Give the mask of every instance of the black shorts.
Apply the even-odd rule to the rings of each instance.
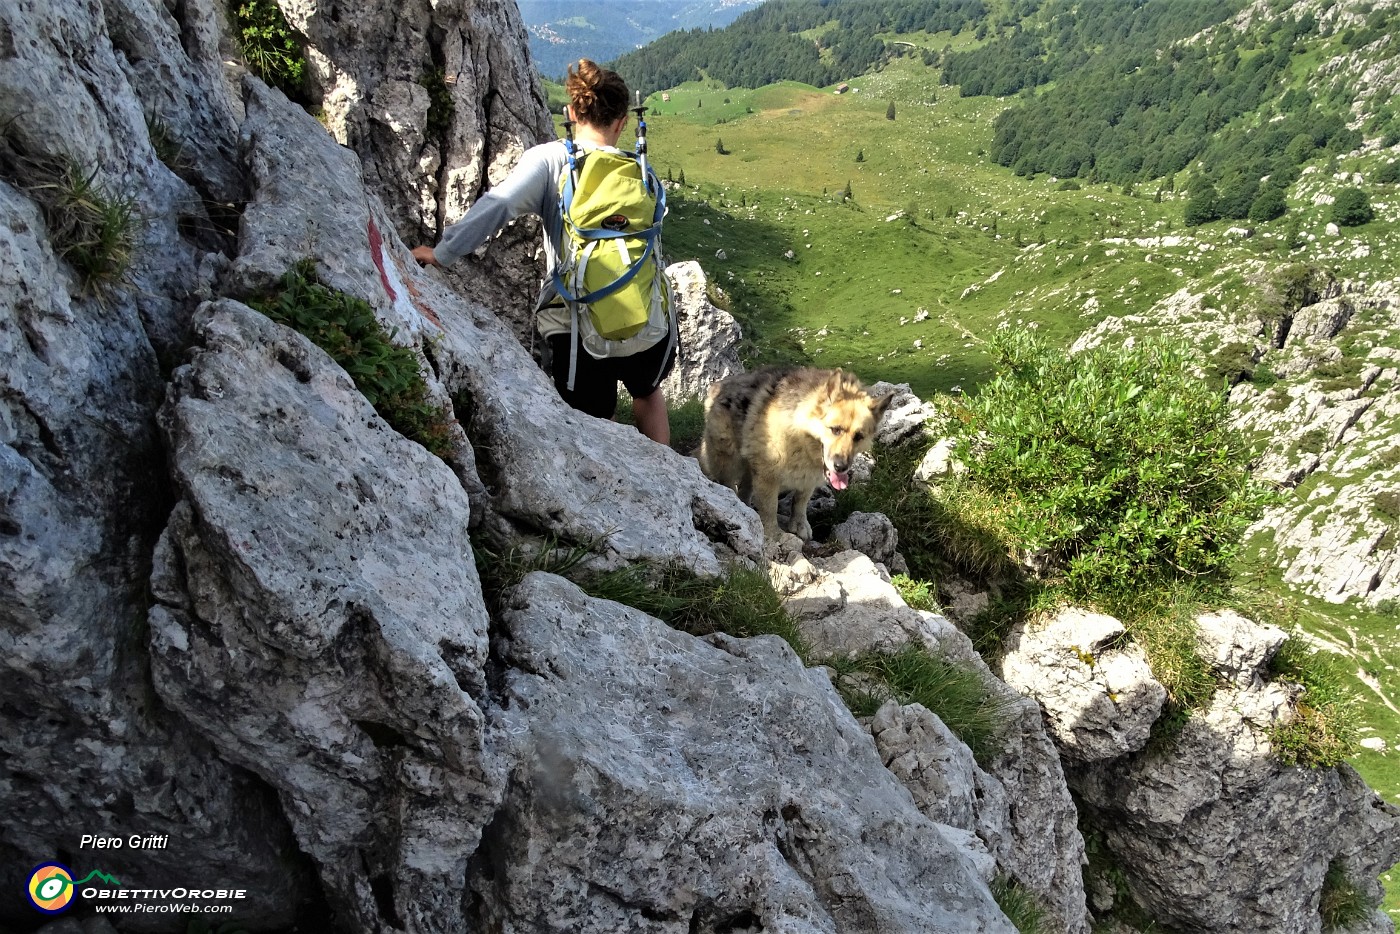
[[[582,348],[578,348],[574,390],[567,389],[570,364],[570,333],[551,335],[547,340],[551,353],[551,370],[554,382],[562,398],[572,407],[596,417],[610,419],[614,416],[618,401],[618,382],[622,383],[634,399],[650,396],[675,365],[679,345],[664,338],[651,348],[629,356],[595,359]]]

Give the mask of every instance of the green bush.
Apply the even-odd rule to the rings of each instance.
[[[305,77],[306,62],[301,43],[288,24],[276,0],[243,0],[231,4],[236,37],[249,69],[266,83],[281,90],[295,100],[300,97]]]
[[[1358,188],[1353,187],[1344,189],[1338,193],[1333,203],[1331,213],[1331,221],[1339,226],[1361,226],[1371,221],[1374,217],[1374,210],[1366,193]]]
[[[431,400],[416,355],[410,347],[394,344],[367,302],[330,289],[316,281],[312,261],[305,259],[286,273],[277,292],[248,304],[273,320],[297,330],[330,355],[349,374],[359,390],[393,429],[442,458],[453,452],[453,416],[449,408]]]
[[[429,140],[440,141],[446,136],[455,113],[455,103],[446,80],[445,70],[439,66],[424,73],[418,82],[429,94],[429,107],[426,117],[425,134]]]
[[[1195,376],[1184,349],[1163,342],[1142,342],[1130,348],[1102,348],[1071,356],[1024,332],[1002,331],[990,343],[1005,370],[968,402],[968,417],[960,433],[957,457],[968,465],[968,479],[1005,505],[1006,539],[1018,543],[1022,558],[1034,558],[1048,568],[1048,576],[1062,578],[1072,598],[1131,592],[1153,584],[1178,580],[1209,581],[1227,578],[1244,530],[1266,504],[1265,492],[1250,479],[1245,448],[1228,423],[1227,398],[1216,383]]]
[[[1392,184],[1400,182],[1400,158],[1382,166],[1376,171],[1375,178],[1376,181],[1383,184]]]
[[[1346,686],[1346,671],[1333,655],[1312,648],[1301,636],[1296,634],[1285,642],[1270,662],[1270,674],[1273,679],[1289,681],[1302,685],[1304,690],[1297,702],[1294,716],[1287,722],[1271,728],[1268,732],[1274,755],[1286,764],[1314,768],[1326,768],[1338,765],[1355,753],[1358,747],[1358,715],[1354,695]]]

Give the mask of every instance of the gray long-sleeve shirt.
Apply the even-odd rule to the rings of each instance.
[[[434,256],[439,264],[446,265],[473,251],[512,220],[524,214],[533,214],[542,218],[546,243],[546,277],[538,305],[543,308],[555,293],[551,277],[558,261],[562,234],[562,220],[559,208],[559,181],[569,159],[563,140],[554,140],[528,149],[504,181],[481,196],[470,208],[461,221],[448,227],[434,250]],[[544,309],[538,317],[538,327],[543,336],[570,331],[570,322],[567,310]]]

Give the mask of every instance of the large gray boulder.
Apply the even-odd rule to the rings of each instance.
[[[230,300],[203,309],[196,324],[202,346],[176,374],[161,416],[179,500],[156,554],[150,627],[154,680],[160,697],[229,761],[259,776],[276,791],[303,850],[315,860],[329,901],[346,924],[362,931],[409,924],[412,930],[449,930],[462,924],[460,897],[467,865],[500,790],[501,778],[483,743],[488,619],[468,537],[469,505],[462,486],[446,465],[384,424],[344,372],[305,338]]]
[[[705,272],[696,260],[673,263],[666,270],[677,304],[681,353],[676,366],[661,386],[669,402],[677,404],[693,399],[704,400],[711,384],[743,370],[739,355],[741,330],[732,315],[711,303]]]
[[[477,923],[484,929],[512,932],[540,931],[565,919],[573,932],[710,932],[752,930],[795,932],[1013,932],[973,869],[918,811],[820,670],[807,668],[777,639],[691,638],[629,608],[589,598],[562,578],[533,573],[512,595],[498,649],[507,672],[497,719],[516,761],[502,807],[487,832],[491,858],[475,865],[471,881]]]

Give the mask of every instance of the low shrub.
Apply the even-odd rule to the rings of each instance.
[[[385,330],[366,301],[325,287],[315,279],[313,262],[304,260],[287,272],[276,292],[248,304],[275,321],[297,330],[326,352],[351,376],[360,391],[376,410],[396,431],[442,458],[453,452],[453,416],[449,406],[432,401],[416,355],[411,348],[393,343],[394,333]]]
[[[235,0],[230,5],[236,39],[250,70],[268,84],[281,90],[290,98],[297,99],[301,96],[306,74],[306,61],[301,42],[289,25],[275,0]]]
[[[1227,579],[1246,527],[1259,515],[1270,496],[1249,476],[1247,447],[1228,423],[1227,398],[1215,383],[1197,377],[1184,350],[1168,343],[1142,342],[1130,348],[1101,348],[1070,356],[1023,331],[1002,331],[991,342],[1004,371],[970,401],[956,456],[968,467],[966,484],[979,488],[1001,507],[1005,540],[1016,543],[1021,559],[1033,559],[1075,599],[1093,600],[1133,594],[1177,580],[1204,582]]]
[[[990,885],[991,892],[1003,914],[1010,920],[1020,934],[1039,934],[1048,930],[1048,921],[1045,910],[1033,894],[1013,880],[1003,875],[997,875]]]

